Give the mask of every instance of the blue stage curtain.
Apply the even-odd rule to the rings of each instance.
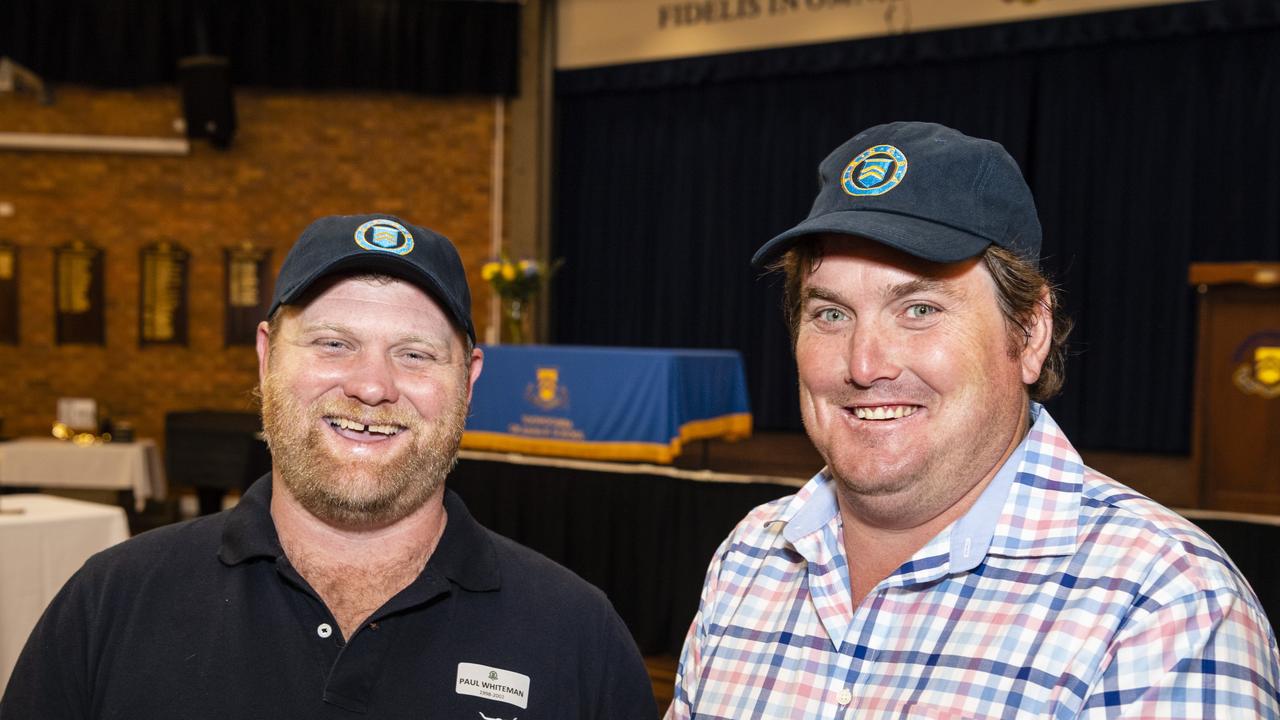
[[[207,53],[229,57],[234,85],[313,89],[383,89],[438,95],[459,94],[515,95],[518,91],[519,3],[482,0],[176,0],[168,2],[128,0],[7,0],[0,4],[0,56],[8,56],[52,83],[67,82],[102,87],[132,87],[174,81],[178,58]]]
[[[997,26],[557,73],[556,184],[553,214],[553,255],[567,259],[552,293],[552,338],[564,343],[735,348],[744,356],[757,429],[799,429],[795,376],[776,278],[762,278],[746,265],[755,247],[805,217],[816,191],[816,166],[829,150],[868,125],[895,120],[932,120],[1002,142],[1020,164],[1036,196],[1045,231],[1044,266],[1063,287],[1066,307],[1076,319],[1064,394],[1049,407],[1079,447],[1137,452],[1186,453],[1189,449],[1194,341],[1194,292],[1185,281],[1189,262],[1280,260],[1280,134],[1272,130],[1280,112],[1280,2],[1220,0]]]

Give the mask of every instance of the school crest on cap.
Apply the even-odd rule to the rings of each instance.
[[[412,251],[414,246],[414,239],[411,233],[401,224],[387,219],[375,219],[364,223],[357,228],[354,234],[354,238],[357,245],[367,250],[386,252],[401,255],[405,255]]]
[[[891,145],[875,145],[858,154],[845,168],[842,174],[841,185],[844,191],[851,196],[874,196],[883,194],[897,186],[905,176],[908,166],[907,158],[899,149]]]

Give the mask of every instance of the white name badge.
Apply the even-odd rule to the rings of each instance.
[[[527,709],[527,700],[530,684],[529,676],[508,670],[472,663],[460,662],[457,667],[456,692],[460,694],[484,698],[514,705],[522,709]]]

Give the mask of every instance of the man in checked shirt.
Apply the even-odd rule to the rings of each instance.
[[[1252,591],[1218,545],[1186,520],[1085,465],[1039,402],[1059,390],[1068,323],[1038,266],[1041,234],[1033,199],[1016,165],[1001,146],[930,123],[896,123],[867,129],[835,150],[820,165],[821,190],[807,219],[761,246],[752,264],[783,270],[804,424],[827,466],[796,494],[751,511],[716,552],[683,650],[669,718],[1276,718],[1280,663],[1274,633]]]

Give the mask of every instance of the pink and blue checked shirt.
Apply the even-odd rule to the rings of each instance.
[[[1253,593],[1217,544],[1188,522],[1145,497],[1086,467],[1047,412],[1033,405],[1036,420],[1030,433],[973,506],[852,608],[837,500],[830,479],[821,473],[796,494],[752,510],[720,547],[709,568],[700,606],[684,646],[668,719],[827,718],[1277,718],[1280,664],[1275,637]]]

